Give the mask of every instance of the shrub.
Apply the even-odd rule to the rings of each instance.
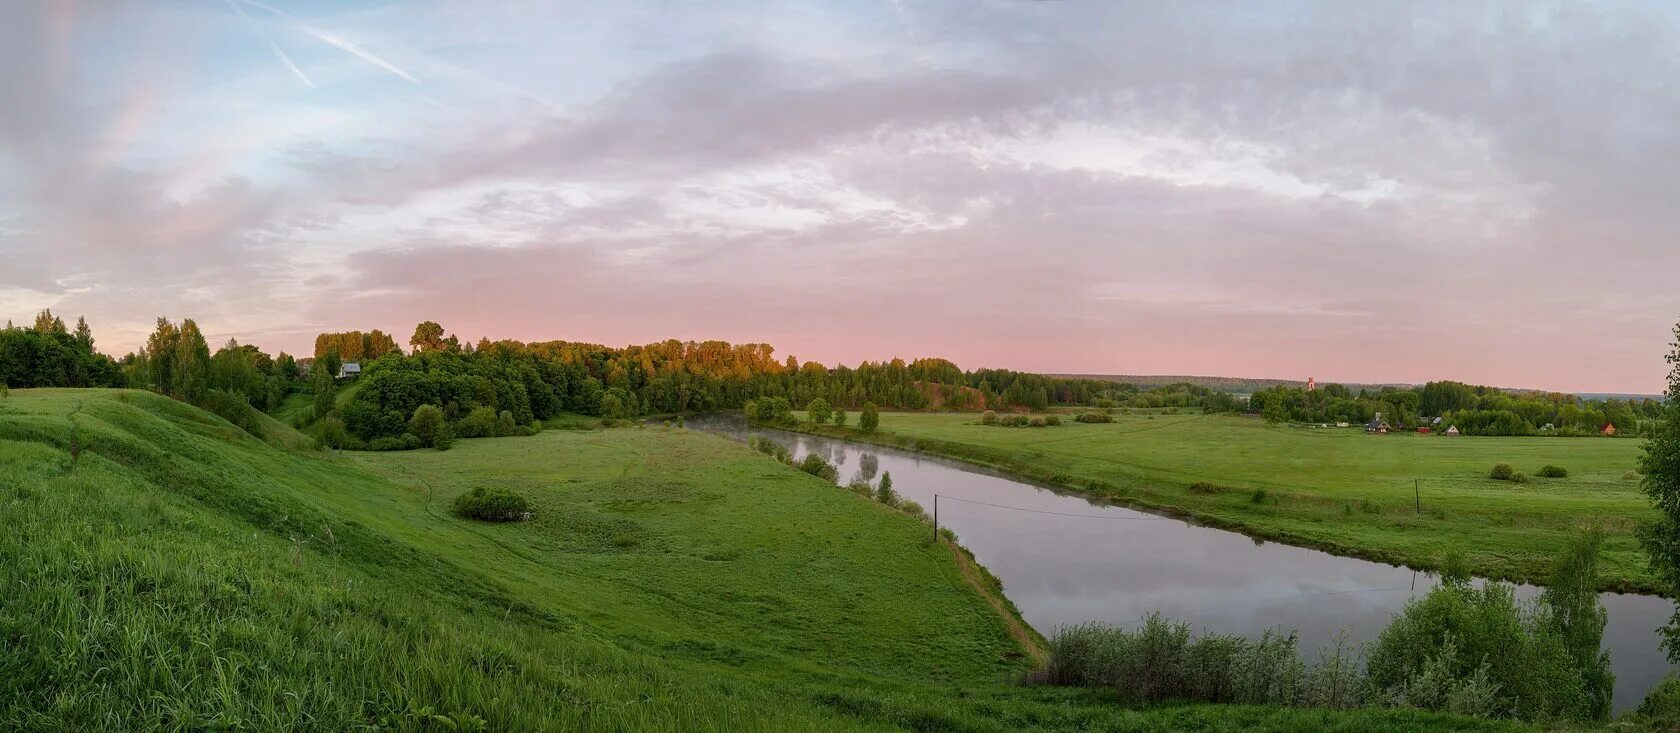
[[[486,406],[481,406],[473,409],[461,420],[456,424],[455,437],[466,438],[475,438],[492,436],[495,426],[497,415],[493,408]]]
[[[820,424],[828,422],[831,418],[832,414],[832,409],[829,403],[825,400],[821,398],[815,398],[809,402],[806,408],[807,416],[809,421],[815,423]]]
[[[893,482],[889,471],[882,474],[881,480],[875,491],[875,498],[881,503],[891,506],[897,506],[900,501],[900,498],[893,489]]]
[[[1294,704],[1300,699],[1305,670],[1296,653],[1297,637],[1267,629],[1257,641],[1233,635],[1206,634],[1193,640],[1189,625],[1151,614],[1136,631],[1094,623],[1062,629],[1050,642],[1050,662],[1030,679],[1039,683],[1111,688],[1132,703],[1174,700],[1223,703],[1271,704]]]
[[[1519,484],[1525,484],[1530,482],[1530,478],[1525,474],[1521,472],[1513,472],[1508,480],[1512,483]]]
[[[334,448],[344,448],[349,441],[349,437],[343,421],[335,416],[330,415],[317,422],[315,430],[317,440],[322,446]]]
[[[1029,423],[1029,419],[1023,415],[1010,415],[1001,419],[1000,425],[1008,427],[1026,427]]]
[[[255,434],[259,432],[256,410],[250,406],[243,395],[222,389],[211,389],[204,394],[200,401],[200,407],[219,416],[248,433]]]
[[[454,443],[455,437],[453,429],[447,423],[439,431],[434,440],[433,447],[439,451],[445,451],[451,449]]]
[[[1537,473],[1538,476],[1546,478],[1566,478],[1569,474],[1566,468],[1560,466],[1548,464],[1542,467]]]
[[[444,427],[444,413],[437,405],[423,404],[415,409],[408,423],[408,433],[413,435],[422,446],[432,446],[438,433]]]
[[[834,409],[832,416],[833,424],[838,427],[843,427],[846,425],[848,416],[845,410],[841,409]]]
[[[859,428],[866,432],[873,432],[878,428],[879,422],[878,407],[872,402],[865,402],[861,409],[859,420]]]
[[[995,411],[991,410],[987,410],[982,413],[980,421],[982,425],[995,425],[998,421],[998,417]]]
[[[1045,427],[1047,423],[1044,417],[1032,417],[1029,424],[1032,427]]]
[[[1479,588],[1472,585],[1459,557],[1449,556],[1441,585],[1422,598],[1411,601],[1371,646],[1367,667],[1372,692],[1390,703],[1437,710],[1539,721],[1592,719],[1601,716],[1599,700],[1609,693],[1598,656],[1602,619],[1596,593],[1596,548],[1589,541],[1577,540],[1560,560],[1552,581],[1561,587],[1532,604],[1519,604],[1510,585],[1490,582]]]
[[[421,447],[421,439],[413,434],[405,434],[401,436],[388,436],[377,438],[369,443],[368,448],[373,451],[389,451],[412,450]]]
[[[1222,493],[1230,490],[1218,484],[1211,484],[1205,481],[1198,481],[1190,485],[1186,490],[1193,494],[1215,494]]]
[[[1671,730],[1680,729],[1680,676],[1670,673],[1647,695],[1636,711],[1636,715],[1647,723],[1647,730]]]
[[[503,410],[498,416],[495,426],[495,436],[502,437],[517,435],[519,427],[510,411]]]
[[[1075,420],[1082,423],[1110,423],[1114,421],[1110,414],[1104,412],[1090,411],[1086,411],[1077,416]]]
[[[785,463],[791,462],[791,455],[785,447],[775,441],[768,438],[755,436],[749,440],[749,445],[759,452]]]
[[[493,522],[504,522],[519,521],[529,516],[529,506],[527,500],[522,496],[506,488],[479,486],[455,498],[453,506],[454,512],[461,517]]]
[[[1045,424],[1049,426],[1059,426],[1063,423],[1058,415],[1049,415],[1044,418]]]
[[[1509,463],[1499,463],[1494,466],[1490,473],[1490,478],[1497,480],[1510,480],[1514,474],[1514,469]]]
[[[800,470],[812,475],[830,481],[835,481],[838,477],[838,471],[823,456],[813,453],[809,453],[801,460],[797,466]]]
[[[1263,504],[1267,503],[1272,499],[1264,488],[1258,488],[1253,490],[1250,496],[1251,503],[1256,504]]]

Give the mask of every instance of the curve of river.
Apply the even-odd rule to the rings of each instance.
[[[1437,583],[1434,576],[1405,568],[1275,543],[1061,493],[973,465],[892,448],[751,426],[737,415],[707,415],[687,419],[686,427],[744,441],[755,434],[778,441],[799,457],[815,451],[839,468],[842,485],[860,474],[871,480],[890,470],[896,491],[931,511],[938,493],[940,526],[951,528],[984,566],[997,576],[1028,623],[1048,635],[1059,627],[1092,621],[1131,625],[1153,610],[1203,630],[1256,636],[1267,627],[1298,630],[1303,653],[1310,658],[1344,628],[1353,642],[1372,640],[1408,600],[1425,593]],[[1618,712],[1635,707],[1670,669],[1655,630],[1668,621],[1675,606],[1661,597],[1607,593],[1600,597],[1609,617],[1604,640],[1616,676],[1614,706]],[[1518,597],[1531,598],[1538,590],[1532,586],[1518,586]]]

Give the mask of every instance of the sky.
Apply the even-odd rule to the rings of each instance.
[[[1214,375],[1375,382],[1459,381],[1583,392],[1661,392],[1680,295],[1680,4],[1639,2],[1126,2],[959,0],[812,2],[525,2],[290,0],[19,0],[0,7],[0,316],[27,322],[40,307],[88,318],[103,351],[121,354],[138,346],[158,316],[195,318],[209,338],[307,354],[317,332],[380,328],[405,341],[418,321],[435,320],[463,338],[583,341],[617,346],[671,339],[774,343],[777,353],[828,364],[941,355],[962,365],[1050,372]]]

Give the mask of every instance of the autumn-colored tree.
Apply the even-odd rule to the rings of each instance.
[[[445,344],[444,329],[439,323],[429,321],[418,324],[414,333],[409,342],[416,352],[437,351],[442,350]]]

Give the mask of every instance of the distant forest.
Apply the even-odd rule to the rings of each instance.
[[[1437,381],[1415,388],[1390,387],[1355,392],[1340,384],[1325,384],[1310,392],[1301,387],[1276,387],[1253,392],[1246,408],[1272,422],[1321,423],[1347,422],[1366,423],[1379,416],[1393,428],[1402,429],[1425,426],[1443,430],[1455,426],[1464,434],[1503,436],[1540,435],[1574,436],[1599,435],[1606,424],[1615,426],[1614,435],[1625,437],[1640,435],[1660,416],[1663,402],[1650,398],[1590,400],[1562,393],[1518,392],[1451,381]]]
[[[1184,383],[1139,386],[1098,378],[1051,376],[997,369],[964,370],[944,358],[863,362],[852,368],[776,357],[771,345],[671,341],[619,348],[573,342],[461,341],[434,322],[418,324],[405,352],[393,337],[378,330],[320,334],[311,358],[272,355],[232,339],[212,352],[194,321],[171,322],[161,317],[144,347],[117,360],[98,352],[85,319],[72,329],[49,311],[43,311],[28,329],[9,324],[0,334],[0,382],[11,387],[125,387],[149,389],[203,406],[246,428],[254,422],[252,411],[274,411],[286,402],[309,401],[302,423],[326,421],[327,443],[356,446],[408,437],[418,409],[428,404],[440,412],[445,431],[463,437],[540,429],[540,422],[567,412],[613,419],[646,415],[739,408],[757,397],[783,397],[796,406],[820,398],[836,408],[860,408],[866,401],[887,409],[1041,410],[1054,406],[1093,406],[1099,408],[1200,408],[1209,412],[1250,412],[1274,422],[1366,422],[1378,413],[1401,429],[1441,415],[1471,435],[1590,434],[1608,421],[1631,435],[1657,413],[1656,400],[1585,401],[1569,395],[1509,392],[1451,382],[1434,382],[1419,388],[1352,389],[1331,383],[1313,391],[1282,385],[1256,390],[1248,400],[1207,385]],[[339,376],[341,364],[355,362],[362,368],[352,390]]]

